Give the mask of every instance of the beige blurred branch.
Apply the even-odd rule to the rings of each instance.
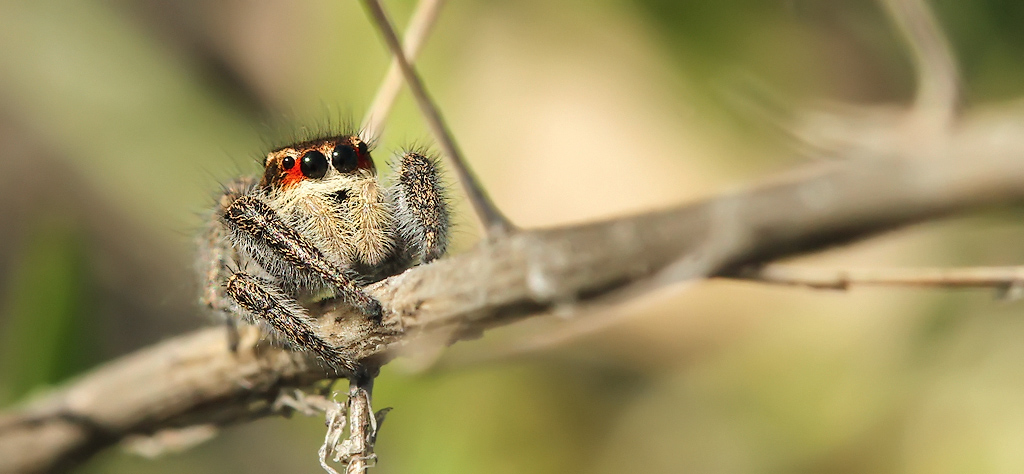
[[[956,125],[961,108],[960,79],[957,63],[949,42],[927,0],[879,0],[882,4],[904,41],[916,75],[916,89],[912,106],[881,104],[820,103],[794,112],[794,120],[784,129],[809,150],[822,150],[830,154],[861,152],[876,154],[898,149],[905,153],[923,150],[929,152],[941,150],[945,145],[946,133]]]
[[[984,120],[982,124],[1011,134],[995,150],[965,127],[943,154],[920,159],[895,156],[870,156],[806,168],[684,206],[591,224],[526,231],[483,243],[465,253],[412,269],[367,288],[387,308],[386,329],[326,305],[321,330],[333,335],[333,342],[354,356],[377,364],[421,346],[473,337],[485,330],[541,314],[555,308],[668,283],[736,273],[737,269],[853,241],[913,223],[982,207],[1024,201],[1024,147],[1019,116],[1012,114],[999,123]],[[109,363],[33,401],[0,415],[0,472],[46,472],[71,465],[131,435],[146,435],[168,428],[237,422],[274,413],[272,404],[284,388],[306,385],[333,374],[303,356],[257,343],[258,335],[248,333],[237,356],[227,350],[221,327],[188,334]]]
[[[916,72],[916,93],[913,107],[908,111],[898,111],[888,108],[870,110],[858,107],[834,108],[832,116],[819,112],[813,125],[797,135],[804,137],[845,136],[840,144],[869,143],[868,148],[890,149],[900,147],[907,150],[932,149],[943,146],[947,130],[956,122],[960,99],[960,80],[956,61],[949,42],[927,0],[880,0],[905,41]],[[850,269],[832,270],[789,265],[770,265],[745,269],[740,277],[766,283],[821,288],[844,289],[851,285],[1008,288],[1021,282],[1022,270],[1015,267],[947,269]]]
[[[933,121],[936,126],[947,126],[952,124],[959,104],[959,75],[956,62],[948,40],[945,36],[927,0],[881,0],[890,16],[896,24],[907,44],[914,63],[917,76],[917,88],[914,108],[919,115]]]

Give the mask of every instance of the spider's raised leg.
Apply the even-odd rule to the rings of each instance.
[[[441,179],[436,159],[418,152],[406,152],[398,160],[395,181],[392,186],[396,210],[396,218],[400,232],[407,245],[412,258],[417,258],[425,264],[443,255],[447,247],[449,235],[449,217],[448,200]]]
[[[273,284],[262,280],[242,272],[236,272],[227,278],[226,292],[238,305],[260,320],[265,322],[279,334],[294,344],[312,352],[333,366],[344,369],[355,375],[361,375],[360,365],[354,360],[323,339],[318,335],[313,321],[301,307]]]
[[[285,224],[279,215],[254,192],[236,198],[223,210],[223,220],[235,235],[237,244],[270,273],[282,277],[284,281],[309,288],[326,285],[334,288],[345,303],[376,321],[381,321],[382,309],[379,302],[361,290],[352,279],[328,260],[321,251],[291,227]]]

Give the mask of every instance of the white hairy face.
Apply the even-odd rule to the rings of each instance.
[[[391,253],[395,244],[393,214],[389,198],[378,181],[372,161],[364,143],[353,135],[303,143],[273,151],[267,157],[265,175],[260,183],[269,205],[294,229],[319,248],[327,258],[343,268],[358,263],[373,265],[379,264]]]

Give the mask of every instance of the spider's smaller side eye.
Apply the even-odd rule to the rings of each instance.
[[[302,155],[300,169],[303,175],[308,178],[315,179],[323,178],[326,174],[328,167],[328,163],[324,154],[319,151],[311,150]]]
[[[291,156],[287,156],[282,159],[281,164],[282,168],[285,170],[289,170],[293,168],[295,164],[295,158]]]
[[[344,173],[353,171],[358,166],[358,157],[355,150],[351,146],[345,145],[337,145],[332,152],[332,164],[337,171]]]

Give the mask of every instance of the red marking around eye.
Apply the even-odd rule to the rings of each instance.
[[[302,174],[299,163],[297,163],[290,169],[285,171],[285,173],[282,177],[282,187],[289,187],[300,182],[307,178]]]

